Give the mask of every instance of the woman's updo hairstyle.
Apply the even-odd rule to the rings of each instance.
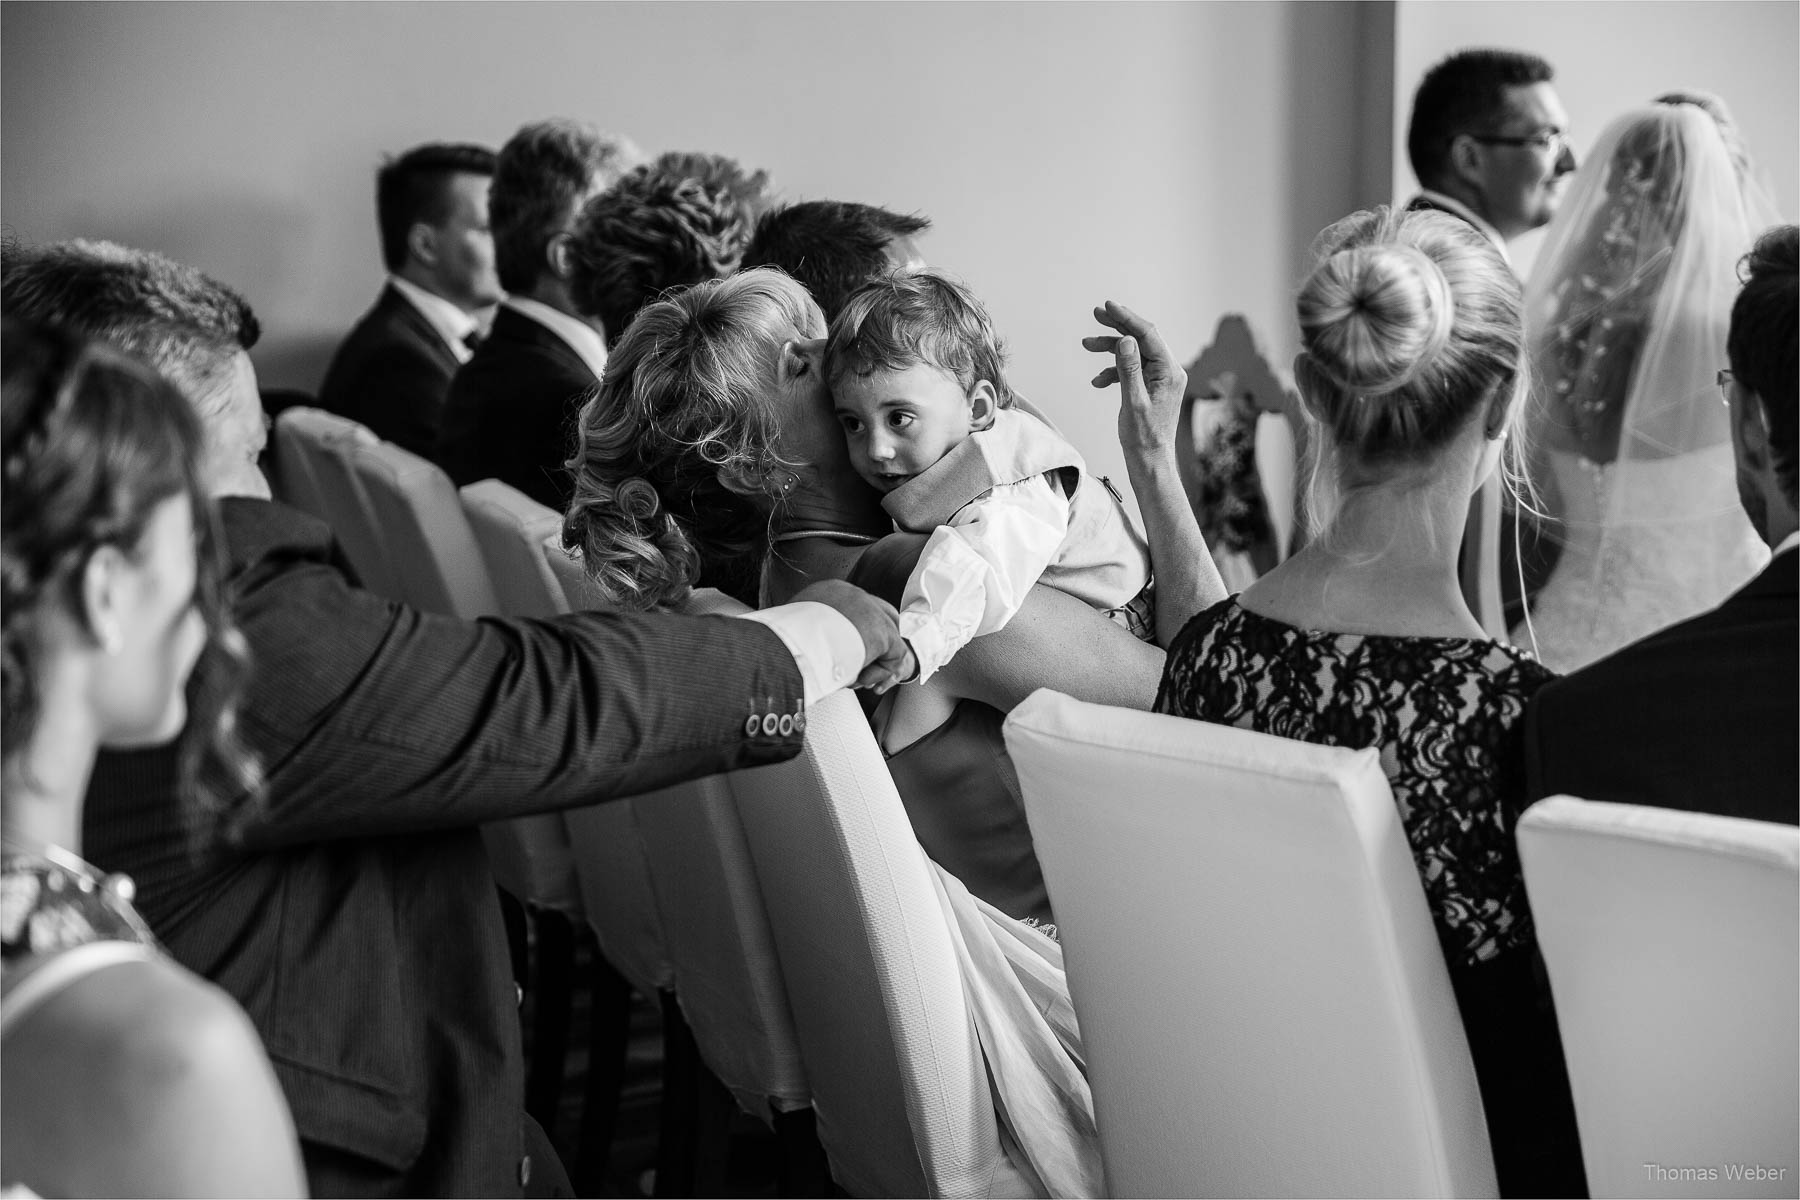
[[[85,626],[82,580],[87,561],[105,545],[135,556],[152,515],[163,502],[185,494],[190,502],[196,534],[197,586],[195,601],[209,630],[204,654],[214,665],[192,694],[188,722],[181,738],[181,765],[189,828],[197,850],[225,829],[209,818],[257,788],[261,773],[235,737],[235,706],[247,659],[242,637],[229,623],[222,604],[214,512],[202,482],[203,437],[196,414],[172,384],[140,362],[110,347],[53,327],[7,318],[0,336],[0,482],[0,694],[0,755],[9,758],[33,736],[39,716],[45,621],[56,607]]]
[[[759,505],[722,482],[722,471],[740,480],[764,480],[772,502],[792,468],[776,451],[780,420],[768,397],[775,387],[781,346],[795,337],[823,337],[823,319],[803,287],[781,272],[763,268],[696,285],[642,308],[611,352],[599,390],[581,409],[576,454],[568,463],[576,482],[564,525],[564,546],[581,551],[585,571],[607,602],[634,610],[679,605],[693,586],[714,586],[753,606],[768,535],[769,504]]]
[[[1356,463],[1371,466],[1414,462],[1446,444],[1502,388],[1512,388],[1524,368],[1522,292],[1518,279],[1490,241],[1463,220],[1435,211],[1404,212],[1380,208],[1352,215],[1326,229],[1315,243],[1315,266],[1297,295],[1297,310],[1305,353],[1299,372],[1314,416],[1327,429],[1332,450]]]

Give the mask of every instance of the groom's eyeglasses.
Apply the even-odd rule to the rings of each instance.
[[[1729,368],[1717,370],[1716,382],[1722,403],[1729,409],[1731,405],[1731,390],[1734,380],[1733,372]]]
[[[1540,130],[1528,135],[1516,136],[1507,136],[1470,133],[1466,135],[1482,144],[1528,147],[1542,151],[1548,158],[1557,159],[1570,147],[1569,135],[1563,130],[1551,128]]]

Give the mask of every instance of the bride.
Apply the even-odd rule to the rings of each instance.
[[[1768,555],[1737,502],[1726,409],[1716,400],[1716,371],[1726,362],[1725,341],[1738,260],[1778,215],[1755,179],[1722,102],[1688,92],[1627,113],[1606,127],[1549,231],[1525,298],[1538,377],[1527,432],[1559,560],[1529,616],[1512,634],[1557,672],[1573,671],[1649,633],[1715,605],[1759,570]]]

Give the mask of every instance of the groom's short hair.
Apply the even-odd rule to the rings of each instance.
[[[1733,305],[1727,347],[1730,368],[1740,384],[1758,396],[1770,434],[1771,450],[1779,484],[1789,503],[1799,503],[1796,468],[1800,468],[1800,364],[1796,343],[1800,341],[1800,227],[1789,223],[1766,231],[1739,265],[1744,285]]]

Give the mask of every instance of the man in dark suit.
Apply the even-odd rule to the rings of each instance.
[[[458,485],[494,476],[560,513],[567,505],[571,485],[565,467],[579,404],[598,383],[606,360],[606,342],[597,321],[578,314],[569,295],[569,227],[579,208],[642,160],[628,139],[603,134],[572,120],[556,119],[525,125],[501,148],[488,201],[499,280],[508,292],[488,335],[451,381],[436,459]]]
[[[266,771],[266,789],[220,816],[193,809],[175,748],[102,754],[86,799],[83,851],[101,868],[135,876],[139,908],[171,955],[232,993],[258,1027],[293,1113],[314,1195],[520,1195],[535,1144],[537,1185],[561,1171],[522,1107],[523,1079],[514,986],[479,823],[629,795],[695,776],[792,756],[803,741],[805,704],[860,675],[872,683],[909,668],[891,608],[842,583],[743,620],[587,612],[545,622],[463,621],[419,613],[356,588],[324,525],[268,500],[249,456],[208,480],[221,505],[231,613],[249,645],[253,668],[238,708],[240,732]],[[149,253],[67,244],[7,253],[0,288],[5,311],[108,337],[183,382],[216,381],[214,390],[189,392],[207,433],[242,451],[221,415],[257,403],[247,353],[256,325],[241,297],[196,271]],[[196,694],[221,687],[224,664],[209,656],[194,674]]]
[[[1527,713],[1528,782],[1531,799],[1560,794],[1800,824],[1800,532],[1796,478],[1800,470],[1797,262],[1800,231],[1790,224],[1767,232],[1744,262],[1745,284],[1733,307],[1728,342],[1729,372],[1721,372],[1721,389],[1730,410],[1740,498],[1753,524],[1773,549],[1772,561],[1758,577],[1710,612],[1665,629],[1538,691]]]
[[[488,217],[488,192],[495,165],[491,150],[468,144],[430,144],[417,147],[382,167],[377,178],[377,203],[383,259],[390,274],[375,304],[352,329],[335,354],[319,391],[320,406],[365,424],[380,437],[424,457],[435,452],[450,382],[458,366],[469,358],[479,333],[479,315],[502,299]]]

